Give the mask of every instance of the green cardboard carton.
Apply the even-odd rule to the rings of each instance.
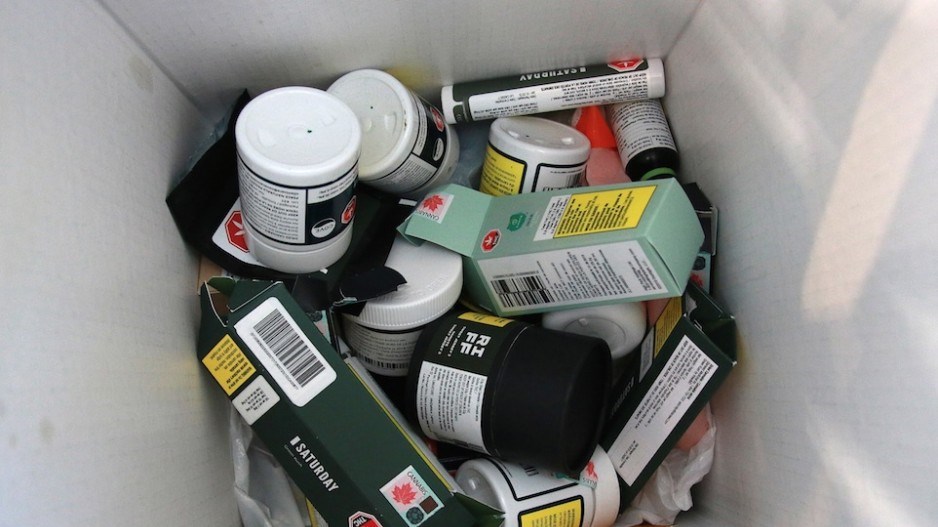
[[[446,185],[428,194],[397,230],[413,242],[430,241],[463,255],[465,289],[473,303],[500,316],[512,316],[609,303],[679,296],[685,287],[704,235],[690,203],[678,181],[670,180],[549,191],[494,197],[457,184]]]

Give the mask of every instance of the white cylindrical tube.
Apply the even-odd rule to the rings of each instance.
[[[593,105],[604,105],[626,101],[663,97],[665,92],[665,77],[662,59],[652,58],[616,61],[606,64],[563,68],[445,86],[441,89],[442,109],[448,123],[468,122],[509,116],[533,114]]]
[[[357,168],[361,145],[361,131],[355,115],[343,102],[323,91],[305,87],[285,87],[265,92],[249,102],[238,117],[235,128],[240,195],[246,240],[252,253],[260,263],[279,271],[290,273],[309,273],[331,265],[344,254],[350,242],[354,215]]]
[[[479,191],[497,196],[574,187],[583,175],[590,152],[590,142],[584,134],[569,126],[539,117],[522,116],[495,119],[490,128],[489,141],[483,165]]]
[[[345,74],[333,83],[327,91],[349,105],[358,118],[362,129],[363,138],[359,174],[359,178],[362,183],[399,196],[418,198],[430,189],[447,182],[454,170],[459,156],[458,136],[446,122],[438,109],[415,94],[393,76],[380,70],[362,69]]]

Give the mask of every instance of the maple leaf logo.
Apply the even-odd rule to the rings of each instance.
[[[431,211],[435,211],[444,203],[442,198],[438,195],[434,194],[424,199],[422,203],[422,207]]]
[[[392,490],[392,496],[395,501],[404,505],[407,505],[413,502],[417,495],[414,491],[410,483],[406,483],[399,486],[394,486]]]
[[[590,461],[587,465],[585,469],[586,474],[592,479],[598,479],[598,476],[595,470],[595,466],[593,461]]]

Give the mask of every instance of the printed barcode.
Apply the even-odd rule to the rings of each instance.
[[[539,275],[526,276],[492,280],[491,285],[505,307],[529,306],[554,302],[554,298]]]
[[[254,326],[254,330],[260,338],[297,384],[301,387],[305,386],[324,370],[324,366],[315,353],[300,337],[280,311],[275,309],[263,318]]]
[[[368,357],[364,355],[359,355],[358,357],[362,362],[378,367],[389,369],[406,369],[409,367],[409,363],[405,362],[401,362],[397,363],[379,360]]]

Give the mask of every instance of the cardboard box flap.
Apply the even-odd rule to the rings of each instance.
[[[477,244],[478,233],[476,227],[480,224],[488,213],[492,197],[461,185],[451,183],[443,186],[424,197],[415,209],[398,228],[399,232],[412,243],[418,244],[424,239],[465,256],[471,256]],[[443,224],[444,217],[448,223]]]

